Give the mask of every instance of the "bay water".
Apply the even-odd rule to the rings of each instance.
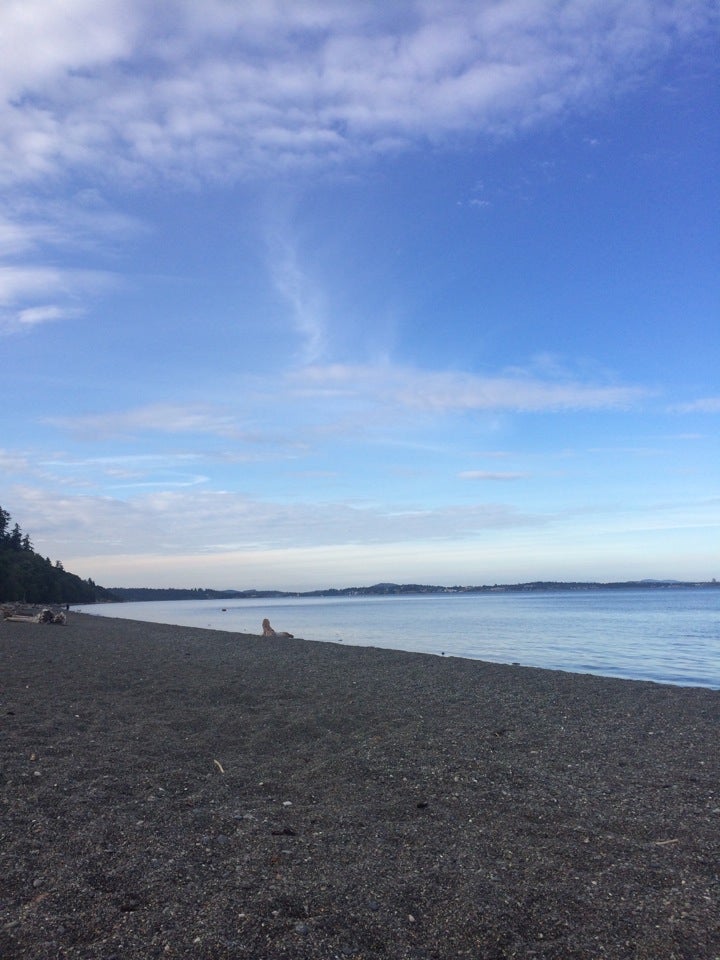
[[[89,614],[260,635],[264,617],[269,618],[274,628],[310,640],[379,647],[600,675],[720,689],[720,588],[680,588],[577,590],[523,593],[430,594],[398,596],[159,601],[83,606],[76,609]]]

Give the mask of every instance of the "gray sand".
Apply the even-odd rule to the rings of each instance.
[[[523,958],[720,959],[720,693],[373,649],[256,637],[71,614],[65,627],[0,622],[0,757],[0,957],[4,960],[84,960],[338,958]]]

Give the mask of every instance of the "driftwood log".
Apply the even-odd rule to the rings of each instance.
[[[287,632],[276,632],[271,625],[268,618],[265,618],[262,623],[263,631],[263,636],[266,637],[282,638],[293,639],[295,636]]]
[[[39,611],[24,605],[4,605],[0,610],[1,618],[13,622],[38,623],[46,623],[62,625],[66,624],[66,617],[63,611],[54,611],[49,608],[44,608]]]

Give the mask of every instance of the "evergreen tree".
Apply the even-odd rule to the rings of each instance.
[[[5,539],[7,527],[9,523],[11,518],[9,513],[0,507],[0,543]]]
[[[100,600],[112,600],[117,599],[105,589],[96,585],[92,580],[85,580],[67,571],[59,560],[53,565],[49,558],[43,558],[34,551],[29,535],[24,534],[17,523],[10,529],[11,515],[0,507],[0,601],[16,601],[37,604],[91,603]]]

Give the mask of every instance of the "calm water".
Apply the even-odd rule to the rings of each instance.
[[[687,685],[720,688],[720,589],[617,590],[524,594],[429,595],[406,597],[182,601],[149,602],[79,607],[84,613],[256,634],[261,633],[261,620],[267,616],[275,629],[312,640],[381,647],[578,672]]]

